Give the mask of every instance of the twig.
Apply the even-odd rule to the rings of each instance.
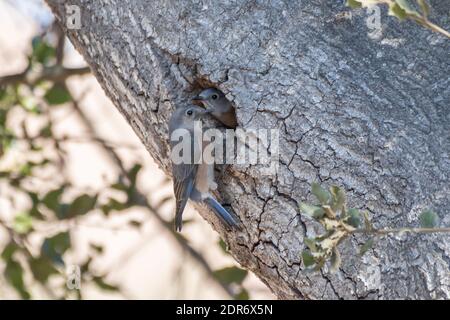
[[[422,15],[419,15],[419,13],[412,13],[406,12],[406,16],[415,22],[433,31],[441,34],[447,37],[448,38],[450,38],[450,33],[439,26],[429,21],[427,17],[426,12],[422,12]],[[397,4],[397,3],[392,0],[379,0],[379,3],[384,3],[390,6]]]
[[[0,77],[0,87],[3,87],[7,85],[14,85],[20,83],[31,85],[35,85],[35,84],[45,80],[55,82],[63,82],[68,78],[75,75],[82,75],[90,73],[91,71],[89,67],[73,68],[67,68],[60,65],[54,65],[56,66],[46,67],[42,70],[40,72],[36,73],[28,69],[23,72],[16,74]]]
[[[356,229],[352,231],[349,233],[370,234],[383,235],[395,233],[408,233],[406,232],[413,233],[423,234],[430,233],[450,233],[450,228],[394,228],[390,229]]]
[[[137,145],[124,143],[118,143],[100,138],[91,137],[77,136],[70,137],[68,136],[64,136],[61,138],[52,138],[52,140],[61,144],[64,143],[90,143],[93,141],[101,143],[108,145],[112,148],[117,149],[123,149],[138,150],[142,149]],[[15,140],[20,141],[27,141],[34,142],[39,139],[43,138],[40,134],[35,136],[21,137],[15,137]]]
[[[54,30],[57,35],[56,57],[56,65],[61,65],[63,64],[64,56],[65,40],[66,38],[64,33],[62,29],[58,23],[54,21],[53,26]]]
[[[441,34],[447,37],[448,38],[450,38],[450,32],[449,32],[437,25],[422,17],[422,18],[415,17],[411,17],[412,20],[421,25],[433,31]]]

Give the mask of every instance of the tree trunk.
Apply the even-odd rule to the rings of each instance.
[[[133,128],[155,160],[169,175],[168,119],[176,106],[186,104],[200,88],[215,85],[227,94],[237,108],[238,121],[241,128],[280,128],[280,161],[275,175],[261,175],[257,165],[248,167],[232,166],[218,179],[221,198],[238,214],[244,226],[243,232],[227,232],[205,207],[198,206],[199,213],[209,221],[228,244],[235,259],[262,279],[279,298],[295,299],[412,298],[450,298],[450,243],[447,235],[407,235],[382,237],[366,255],[358,257],[358,247],[367,238],[359,235],[341,243],[342,267],[333,275],[326,269],[315,273],[305,272],[301,259],[304,238],[319,230],[316,223],[299,212],[299,202],[312,200],[310,185],[316,181],[325,186],[336,184],[346,190],[350,206],[368,210],[375,227],[415,226],[422,208],[433,208],[440,216],[442,225],[450,225],[450,143],[449,40],[410,22],[400,23],[382,10],[382,30],[378,37],[368,36],[365,10],[351,11],[338,1],[231,1],[105,0],[101,1],[71,0],[68,4],[81,7],[81,29],[68,29],[64,0],[46,0],[75,46],[83,54],[105,91]],[[432,20],[445,27],[446,11],[446,2],[434,1]]]

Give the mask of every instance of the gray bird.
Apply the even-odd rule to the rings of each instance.
[[[174,112],[169,123],[169,131],[172,153],[171,157],[174,186],[174,192],[176,199],[175,222],[175,227],[177,231],[181,231],[182,225],[182,215],[188,199],[198,202],[202,202],[208,205],[220,219],[224,223],[229,227],[239,227],[237,219],[230,213],[210,194],[210,190],[214,190],[218,187],[214,180],[214,163],[208,164],[200,161],[199,150],[204,148],[206,144],[202,142],[201,119],[211,112],[195,105],[190,105],[185,108],[177,108]],[[188,141],[188,146],[191,150],[189,160],[186,155],[185,161],[175,163],[174,158],[175,155],[184,155],[184,151],[189,151],[180,148],[182,141]],[[179,154],[173,154],[175,147],[181,151]],[[174,136],[178,136],[179,140],[173,141]]]
[[[209,88],[204,90],[197,96],[192,99],[193,103],[202,105],[211,112],[214,117],[225,125],[230,128],[237,128],[237,122],[235,109],[231,103],[220,90],[213,88]]]

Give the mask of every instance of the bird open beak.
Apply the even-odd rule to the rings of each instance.
[[[200,96],[196,96],[191,99],[192,103],[194,103],[194,104],[199,106],[204,107],[203,98]]]

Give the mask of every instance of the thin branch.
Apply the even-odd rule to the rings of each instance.
[[[103,144],[107,145],[111,148],[116,149],[140,150],[140,147],[136,145],[123,143],[118,143],[97,137],[85,137],[81,136],[79,137],[66,137],[59,139],[55,139],[59,142],[64,143],[62,142],[79,143],[89,143],[93,141]]]
[[[68,78],[75,75],[84,75],[90,73],[91,71],[89,67],[73,68],[67,68],[60,65],[54,65],[56,66],[47,67],[37,73],[30,70],[26,70],[23,72],[16,74],[0,77],[0,87],[3,87],[7,85],[14,85],[20,83],[28,84],[32,86],[42,81],[63,82]]]
[[[441,34],[447,37],[448,38],[450,38],[450,33],[439,26],[435,24],[428,20],[428,18],[426,14],[426,12],[422,12],[421,16],[420,14],[416,12],[414,13],[406,12],[407,17],[409,18],[418,24],[422,25],[424,27]],[[391,6],[392,5],[398,3],[391,1],[393,0],[385,0],[384,2]]]
[[[415,233],[419,234],[436,233],[450,233],[450,228],[394,228],[390,229],[356,229],[350,232],[351,233],[368,234],[385,235],[395,233]]]
[[[65,136],[61,138],[54,138],[51,140],[61,144],[64,143],[81,143],[79,144],[87,143],[91,143],[93,141],[109,145],[111,148],[118,149],[140,150],[139,146],[133,144],[119,143],[113,142],[105,139],[92,137],[76,136],[73,137]],[[34,142],[40,139],[46,139],[39,135],[31,137],[15,137],[15,140],[20,141],[27,141]]]
[[[56,56],[56,65],[63,65],[64,55],[65,41],[66,37],[62,29],[59,24],[55,21],[53,24],[53,27],[57,36]]]
[[[408,18],[420,25],[433,31],[441,34],[450,39],[450,33],[441,27],[435,24],[428,20],[427,14],[424,9],[425,3],[419,4],[422,10],[421,14],[417,11],[412,12],[405,10],[406,18]],[[391,7],[395,5],[399,5],[397,1],[391,0],[380,0],[376,1],[372,1],[369,3],[365,3],[361,1],[359,2],[367,7],[369,5],[385,4]]]
[[[13,85],[19,83],[24,82],[24,79],[26,79],[26,75],[28,71],[27,69],[26,71],[21,73],[10,75],[8,75],[0,77],[0,88],[5,86],[8,85]]]
[[[423,17],[420,17],[422,18],[412,16],[411,19],[417,23],[433,31],[441,34],[447,37],[448,38],[450,38],[450,32],[449,32],[441,27],[431,22],[427,19]]]

